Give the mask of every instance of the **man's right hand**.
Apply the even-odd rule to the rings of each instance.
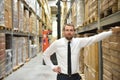
[[[61,73],[61,68],[59,66],[55,66],[53,69],[53,71],[57,73]]]

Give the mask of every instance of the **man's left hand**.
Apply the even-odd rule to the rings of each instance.
[[[111,29],[114,35],[115,34],[120,33],[120,26],[117,26]]]

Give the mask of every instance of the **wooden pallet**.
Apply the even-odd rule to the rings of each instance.
[[[98,17],[96,16],[94,16],[90,18],[90,23],[92,23],[96,21],[97,21]]]
[[[4,26],[0,26],[0,30],[5,30],[5,27]]]
[[[100,17],[103,18],[108,16],[118,11],[118,9],[117,5],[114,5],[110,7],[102,12],[101,11]]]
[[[9,31],[12,31],[12,28],[5,28]]]
[[[13,71],[15,71],[19,69],[19,66],[15,66],[13,69]]]
[[[19,30],[14,30],[14,32],[19,32]]]

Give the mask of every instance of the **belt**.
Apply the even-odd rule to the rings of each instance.
[[[70,74],[58,73],[61,75],[69,77],[73,77],[79,75],[78,73],[71,74],[69,75]]]

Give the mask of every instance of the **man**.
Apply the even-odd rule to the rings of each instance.
[[[81,78],[79,74],[78,75],[79,63],[79,57],[80,53],[79,53],[81,49],[82,48],[86,46],[99,41],[104,39],[104,38],[108,37],[114,33],[120,32],[120,28],[114,28],[111,30],[107,32],[103,32],[97,35],[91,37],[81,38],[74,38],[75,30],[74,25],[70,24],[66,24],[63,28],[63,33],[64,37],[53,42],[46,50],[43,54],[44,59],[47,65],[49,65],[52,69],[53,71],[57,73],[57,80],[80,80]],[[53,65],[50,59],[50,56],[54,53],[56,53],[57,58],[58,62],[58,65]],[[72,54],[69,56],[67,55]],[[69,46],[69,50],[68,48]]]

